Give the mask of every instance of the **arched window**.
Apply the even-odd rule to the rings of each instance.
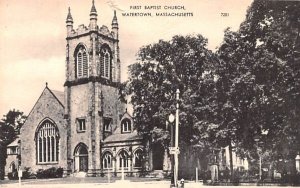
[[[101,50],[100,57],[100,73],[101,77],[108,78],[109,80],[110,76],[110,70],[111,66],[110,68],[111,62],[111,56],[109,52],[109,49],[108,48],[104,48]]]
[[[82,46],[81,46],[78,51],[76,55],[76,66],[77,78],[88,77],[88,55],[85,48]]]
[[[123,150],[123,151],[120,152],[119,157],[119,166],[121,170],[123,168],[121,167],[128,168],[128,158],[129,156],[127,152]]]
[[[143,153],[141,149],[139,149],[135,151],[134,156],[134,167],[142,167],[142,165]]]
[[[57,129],[53,123],[47,120],[42,123],[37,132],[36,137],[36,141],[37,159],[37,163],[45,163],[58,162],[59,153],[58,149],[59,145],[59,134]]]
[[[112,167],[112,154],[110,152],[106,152],[103,157],[102,162],[103,168],[106,169],[111,169]]]
[[[126,118],[127,119],[122,120],[121,125],[121,129],[122,133],[130,133],[132,128],[131,127],[131,121],[130,120]]]

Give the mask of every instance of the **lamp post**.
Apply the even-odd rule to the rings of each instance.
[[[179,163],[178,159],[179,151],[179,96],[180,92],[178,88],[176,91],[176,110],[175,127],[175,152],[176,150],[175,155],[175,171],[174,178],[175,176],[174,180],[177,180],[173,183],[175,183],[175,187],[178,187],[177,183],[178,179],[178,168],[179,164],[177,163]]]
[[[170,149],[171,159],[171,174],[172,172],[171,181],[171,187],[175,186],[174,185],[175,178],[174,177],[174,157],[171,152],[171,149],[174,148],[174,128],[172,123],[174,122],[175,118],[176,117],[172,114],[170,114],[168,118],[169,121],[171,126],[170,125],[171,129],[170,131],[171,137]]]
[[[178,187],[178,167],[179,162],[178,158],[179,152],[179,96],[180,92],[178,88],[176,91],[176,107],[175,124],[175,144],[174,148],[172,145],[171,148],[170,153],[173,154],[174,154],[174,162],[175,160],[174,169],[174,186],[177,187]],[[174,116],[172,113],[169,117],[169,120],[171,123],[174,122]]]
[[[261,147],[259,145],[260,137],[257,135],[255,135],[254,140],[257,144],[258,149],[259,161],[259,180],[261,180],[262,176],[262,160],[261,151]]]

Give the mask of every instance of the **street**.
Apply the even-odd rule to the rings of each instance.
[[[112,183],[108,183],[104,178],[98,178],[94,177],[92,178],[69,178],[47,179],[35,179],[27,180],[23,180],[20,187],[19,185],[18,181],[5,180],[0,182],[0,187],[7,188],[19,188],[17,187],[28,188],[41,188],[39,187],[48,188],[66,188],[70,187],[75,188],[82,188],[80,187],[89,188],[100,187],[115,188],[120,187],[124,188],[128,187],[133,188],[141,188],[139,187],[148,188],[170,188],[170,181],[166,180],[158,180],[160,181],[154,179],[138,181],[135,179],[122,181],[120,180],[113,180]],[[190,182],[186,182],[184,186],[186,188],[193,188],[208,187],[212,187],[210,186],[204,185],[201,183]],[[258,187],[253,185],[246,185],[238,187],[245,187],[249,188]],[[293,187],[291,186],[275,186],[278,187]],[[229,188],[237,186],[235,186],[225,186]],[[264,187],[270,187],[269,185]]]

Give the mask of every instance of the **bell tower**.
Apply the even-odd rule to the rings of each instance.
[[[68,165],[69,170],[74,173],[82,171],[87,173],[90,177],[102,173],[101,154],[101,144],[106,134],[110,134],[120,122],[120,116],[125,110],[125,104],[120,101],[119,96],[120,74],[119,35],[118,31],[119,27],[117,20],[116,12],[114,12],[111,31],[107,26],[103,26],[99,27],[97,22],[98,16],[94,0],[90,11],[90,21],[89,26],[79,25],[75,31],[73,27],[73,19],[69,8],[66,21],[66,28],[67,32],[66,41],[66,78],[64,86],[65,100],[65,119],[68,131],[67,145]]]

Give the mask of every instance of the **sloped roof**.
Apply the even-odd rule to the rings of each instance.
[[[55,96],[59,101],[60,102],[64,105],[64,92],[60,91],[52,90],[49,89]]]
[[[14,141],[7,146],[8,147],[18,146],[18,143],[20,139],[18,138],[17,137]]]
[[[108,136],[104,141],[104,143],[111,142],[119,142],[130,141],[139,140],[143,138],[141,135],[138,135],[137,131],[134,131],[130,133],[125,133],[121,134],[120,128],[117,128],[112,135]]]
[[[64,92],[53,90],[52,90],[48,88],[48,84],[46,82],[46,87],[44,89],[42,93],[36,102],[33,106],[31,110],[28,115],[28,118],[31,114],[31,113],[42,96],[46,89],[47,90],[57,99],[57,100],[62,106],[63,108],[64,106]]]

